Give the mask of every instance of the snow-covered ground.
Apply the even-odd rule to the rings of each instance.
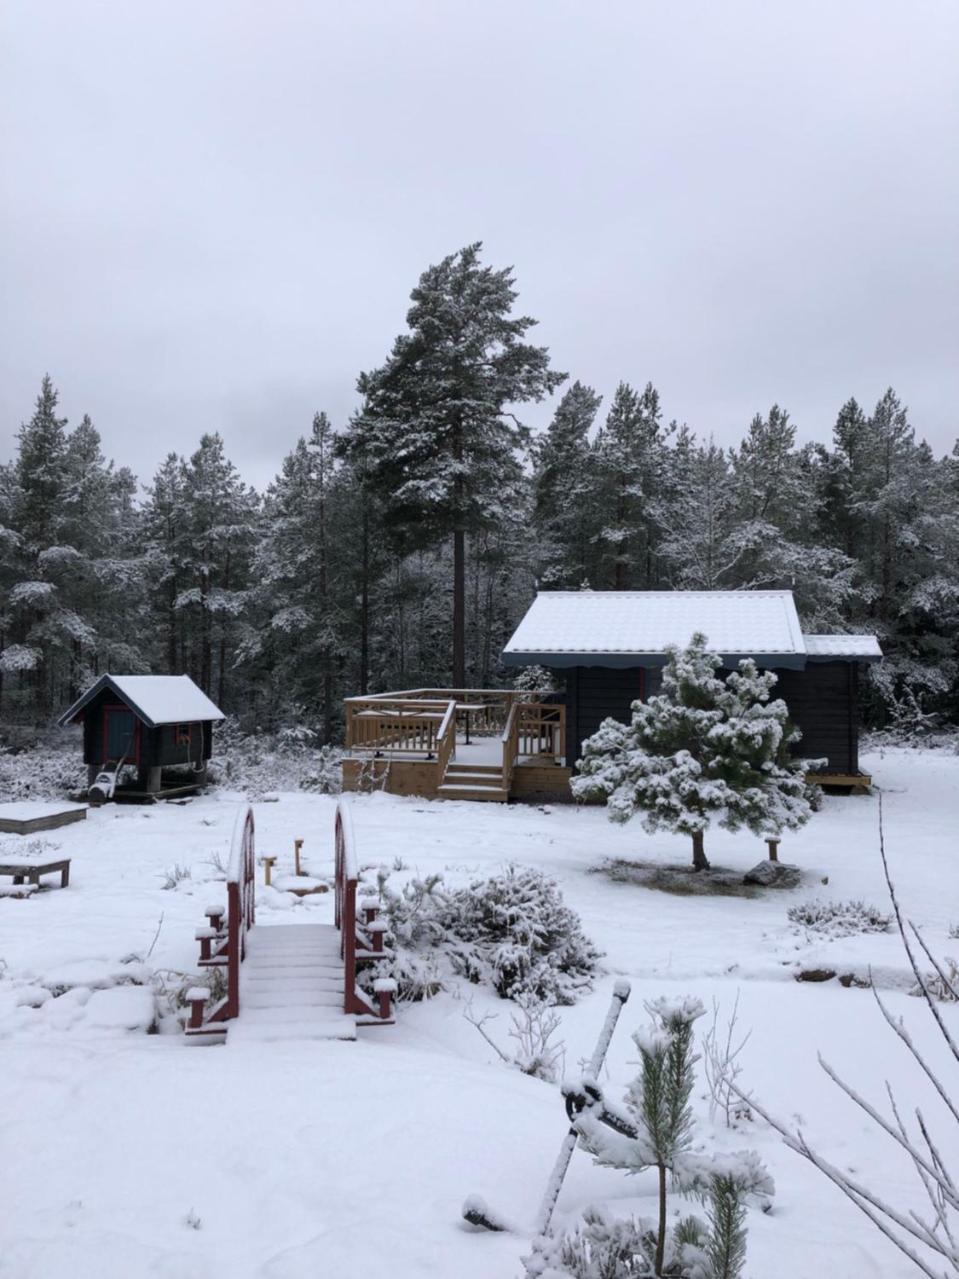
[[[502,1065],[462,1015],[466,998],[501,1016],[489,1029],[505,1041],[509,1009],[488,992],[454,987],[428,1003],[401,1007],[397,1026],[361,1031],[359,1041],[189,1048],[174,1032],[147,1035],[154,1007],[141,982],[153,971],[193,972],[204,906],[225,897],[217,860],[225,858],[238,798],[219,793],[182,805],[104,808],[43,838],[72,860],[71,885],[22,900],[0,899],[0,1167],[0,1276],[16,1279],[202,1279],[219,1274],[295,1279],[331,1274],[509,1279],[521,1273],[522,1237],[474,1233],[460,1222],[460,1203],[473,1191],[518,1220],[531,1219],[566,1125],[556,1089]],[[908,1109],[919,1100],[932,1117],[937,1108],[865,989],[794,981],[797,969],[822,967],[863,975],[871,964],[891,1004],[947,1076],[950,1070],[919,1001],[907,995],[905,961],[894,933],[827,941],[798,931],[785,918],[788,905],[813,898],[887,903],[878,853],[877,797],[833,798],[804,831],[785,840],[780,855],[804,870],[802,888],[752,897],[679,897],[612,880],[597,871],[604,858],[685,861],[688,841],[610,825],[601,809],[439,803],[379,796],[352,799],[361,861],[400,866],[392,880],[439,870],[453,887],[499,870],[510,859],[553,874],[606,959],[594,992],[562,1012],[569,1073],[590,1053],[616,976],[627,975],[634,987],[609,1054],[607,1088],[615,1098],[635,1070],[630,1030],[644,1022],[643,999],[691,992],[729,1012],[738,992],[740,1026],[753,1032],[743,1053],[744,1081],[770,1110],[799,1123],[832,1162],[853,1169],[900,1207],[921,1207],[912,1171],[817,1068],[817,1050],[877,1104],[889,1079]],[[747,1124],[719,1144],[759,1149],[778,1182],[773,1212],[750,1214],[748,1275],[784,1279],[899,1279],[914,1271],[839,1194],[760,1124]],[[865,760],[883,789],[887,849],[904,907],[938,954],[959,954],[948,928],[959,921],[959,756],[892,750]],[[255,808],[258,853],[279,853],[285,870],[300,835],[309,872],[330,874],[334,799],[286,793]],[[560,1202],[561,1217],[596,1201],[649,1215],[654,1183],[596,1168],[577,1151]],[[303,899],[259,889],[259,922],[330,919],[330,895]],[[754,838],[711,832],[706,849],[715,864],[747,870],[766,852]],[[35,837],[2,836],[0,848],[23,850]],[[959,1031],[959,1008],[947,1004],[943,1013]]]

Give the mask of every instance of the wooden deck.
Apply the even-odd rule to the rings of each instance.
[[[546,694],[511,690],[467,689],[419,689],[346,700],[346,757],[343,762],[343,786],[349,791],[382,790],[392,794],[427,798],[503,802],[512,799],[568,799],[571,770],[565,766],[566,738],[565,705],[546,700]]]

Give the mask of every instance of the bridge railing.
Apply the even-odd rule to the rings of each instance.
[[[194,987],[186,993],[191,1009],[186,1031],[190,1037],[209,1038],[222,1034],[220,1023],[238,1016],[240,1008],[239,991],[240,967],[246,951],[246,934],[255,922],[255,828],[252,808],[248,806],[238,812],[234,826],[227,872],[227,904],[225,912],[221,906],[207,907],[208,925],[197,929],[196,937],[200,944],[199,967],[226,969],[226,994],[211,1007],[210,991],[205,987]]]
[[[387,958],[384,946],[385,923],[378,918],[378,905],[372,898],[358,902],[359,868],[350,805],[344,797],[337,804],[335,824],[335,923],[340,932],[340,950],[344,968],[344,1013],[359,1015],[365,1024],[390,1024],[393,1019],[391,1005],[396,986],[392,979],[378,978],[374,983],[376,1006],[371,1003],[366,993],[357,986],[357,969],[359,964]]]

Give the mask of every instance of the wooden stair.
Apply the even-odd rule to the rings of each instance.
[[[340,953],[339,933],[333,925],[259,925],[247,932],[247,953],[240,976],[240,1016],[230,1024],[228,1042],[231,1046],[242,1043],[299,1039],[356,1039],[356,1017],[343,1012],[344,965]]]
[[[476,764],[462,764],[451,762],[447,767],[443,781],[437,790],[438,798],[457,800],[484,801],[505,803],[508,799],[508,792],[504,785],[503,771],[501,766]]]

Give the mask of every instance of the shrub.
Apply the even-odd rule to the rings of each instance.
[[[504,873],[450,894],[440,917],[450,940],[450,956],[455,968],[472,981],[488,981],[503,999],[528,994],[558,1004],[571,1004],[578,989],[588,985],[600,954],[585,936],[577,914],[565,905],[556,883],[538,869],[509,866]]]
[[[846,901],[810,901],[790,907],[787,912],[788,919],[797,926],[835,938],[845,937],[860,934],[888,932],[891,928],[893,916],[857,899]]]
[[[324,794],[338,794],[341,788],[341,751],[331,746],[314,747],[315,734],[311,730],[300,727],[285,729],[276,734],[244,734],[236,720],[228,717],[216,730],[210,776],[213,782],[226,788],[244,791],[252,799],[271,791],[302,789]]]
[[[0,799],[7,801],[62,799],[70,793],[84,788],[86,784],[86,770],[78,747],[67,749],[39,746],[16,753],[0,746]]]
[[[417,988],[425,976],[428,986],[439,988],[439,959],[473,983],[489,983],[501,997],[517,999],[527,996],[552,1004],[570,1004],[594,973],[600,953],[584,935],[577,914],[565,905],[556,883],[538,870],[509,866],[504,873],[451,892],[446,889],[441,875],[409,881],[399,892],[390,887],[385,867],[378,872],[379,893],[398,955],[393,976],[399,982]],[[434,959],[425,969],[410,962],[410,952]]]

